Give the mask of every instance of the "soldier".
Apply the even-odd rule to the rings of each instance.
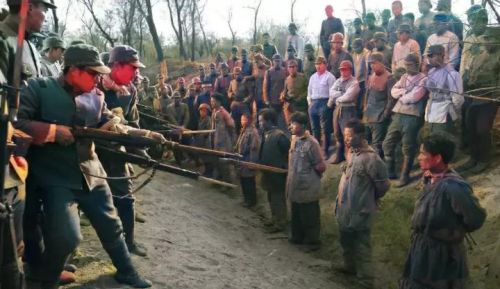
[[[449,22],[450,27],[450,31],[454,33],[459,39],[461,42],[463,39],[463,23],[460,19],[460,18],[455,15],[451,12],[452,8],[451,4],[451,0],[438,0],[437,6],[436,9],[439,13],[443,13],[448,16],[450,23]]]
[[[374,39],[375,49],[372,51],[382,53],[384,56],[384,65],[390,72],[391,70],[391,66],[392,56],[393,52],[391,47],[388,45],[387,41],[387,37],[386,33],[382,32],[376,32],[374,35]]]
[[[258,53],[255,57],[256,61],[255,60],[254,71],[252,76],[254,79],[254,97],[255,105],[251,104],[251,108],[256,111],[254,111],[253,115],[258,116],[260,110],[264,108],[265,105],[264,100],[264,82],[266,73],[270,66],[270,64],[263,54]],[[257,120],[257,127],[258,125],[258,118]]]
[[[196,97],[194,101],[194,107],[196,110],[197,111],[200,105],[204,103],[207,104],[211,103],[210,102],[210,97],[212,90],[212,85],[209,83],[205,83],[201,85],[202,89],[201,93],[197,94]]]
[[[331,36],[330,41],[331,47],[331,51],[328,57],[327,68],[335,77],[337,80],[340,76],[340,72],[339,67],[341,62],[345,60],[353,61],[351,55],[343,48],[344,42],[344,36],[340,33],[336,33]]]
[[[105,171],[93,149],[93,143],[88,141],[76,142],[69,128],[76,126],[96,126],[104,115],[109,115],[103,101],[104,97],[100,91],[95,88],[97,75],[111,72],[100,60],[98,52],[94,47],[86,45],[77,45],[68,48],[65,53],[65,66],[64,73],[59,79],[51,78],[32,80],[22,93],[17,125],[18,128],[29,133],[35,139],[28,155],[28,161],[32,169],[28,177],[28,193],[35,191],[40,193],[44,212],[43,217],[45,247],[39,263],[30,261],[30,280],[43,288],[57,288],[58,278],[68,257],[75,249],[81,238],[77,205],[89,219],[94,227],[104,248],[110,257],[117,270],[115,278],[118,282],[127,284],[137,288],[147,288],[151,286],[150,282],[140,277],[132,264],[123,235],[121,223],[114,208],[110,189],[106,181],[93,176],[105,175]],[[159,140],[165,140],[160,134],[144,131],[134,130],[142,134],[146,133]],[[88,109],[87,103],[92,103],[93,110]],[[122,127],[126,131],[135,131],[131,128]],[[45,116],[41,117],[41,110]]]
[[[278,118],[276,112],[271,109],[263,109],[259,114],[259,123],[262,129],[261,144],[259,155],[259,163],[265,165],[286,169],[288,164],[288,154],[290,147],[290,141],[286,133],[277,126],[278,122]],[[285,191],[287,174],[264,172],[263,171],[261,181],[263,188],[267,191],[267,195],[272,217],[272,221],[268,225],[268,232],[272,233],[285,230],[287,222],[287,208]]]
[[[352,32],[349,36],[349,39],[348,50],[351,54],[353,51],[353,44],[355,40],[356,39],[360,38],[362,39],[363,37],[362,22],[361,18],[355,18],[353,21],[353,28],[354,28]]]
[[[264,56],[268,59],[272,59],[273,56],[278,53],[277,49],[275,45],[270,43],[270,36],[268,32],[265,32],[263,35],[263,52]]]
[[[390,187],[385,164],[376,152],[369,146],[364,138],[365,134],[364,126],[358,119],[347,122],[344,129],[345,143],[350,151],[346,166],[342,171],[342,175],[339,183],[336,203],[335,214],[339,226],[340,242],[343,252],[343,266],[335,269],[349,275],[356,275],[361,283],[369,288],[373,286],[373,278],[371,264],[371,245],[370,239],[373,221],[375,215],[378,209],[378,204]]]
[[[391,118],[392,109],[395,103],[391,95],[391,90],[395,82],[390,72],[384,67],[384,55],[378,52],[374,52],[370,57],[369,61],[372,71],[366,84],[366,93],[363,117],[363,121],[366,125],[367,131],[367,137],[370,143],[382,159],[385,156],[382,148],[382,144],[385,138]]]
[[[433,28],[433,21],[435,13],[431,11],[432,5],[431,0],[419,0],[418,5],[419,11],[421,15],[415,22],[416,35],[415,39],[419,44],[422,54],[425,48],[428,36],[432,34]]]
[[[260,143],[260,136],[254,124],[250,113],[246,113],[241,116],[241,130],[236,145],[236,152],[241,155],[243,161],[252,162],[258,162]],[[244,167],[237,167],[240,179],[240,183],[243,195],[244,201],[242,205],[247,208],[251,208],[255,207],[257,200],[256,190],[255,171]]]
[[[466,40],[462,62],[468,65],[461,65],[461,71],[464,76],[464,90],[471,91],[482,88],[493,87],[498,87],[500,84],[500,50],[496,44],[500,39],[500,29],[496,27],[486,27],[488,20],[486,11],[481,9],[469,16],[469,22],[472,28],[472,34],[467,37]],[[492,101],[475,99],[467,99],[463,113],[464,119],[462,129],[463,144],[470,148],[470,159],[459,170],[472,174],[479,173],[486,169],[491,159],[492,139],[491,133],[498,107],[496,103]],[[480,96],[485,97],[494,98],[498,90],[486,93],[483,89]]]
[[[209,66],[209,73],[203,81],[200,77],[200,81],[201,80],[205,83],[210,83],[212,87],[214,85],[216,80],[218,77],[218,75],[215,63],[210,63]]]
[[[329,37],[333,34],[339,32],[345,36],[344,29],[341,19],[337,18],[333,16],[334,8],[330,5],[325,6],[325,11],[327,19],[323,20],[321,27],[320,36],[320,42],[323,50],[323,54],[325,57],[330,55],[330,48]]]
[[[362,39],[358,38],[354,40],[351,55],[353,59],[354,71],[354,75],[360,86],[360,91],[358,95],[356,103],[357,114],[360,119],[362,115],[363,105],[363,97],[365,93],[365,80],[366,76],[365,75],[366,71],[365,66],[365,61],[367,52],[364,48]]]
[[[428,73],[428,77],[426,82],[426,86],[430,92],[429,100],[426,107],[425,116],[425,120],[428,127],[429,134],[439,131],[443,132],[453,133],[454,127],[454,122],[460,114],[462,106],[464,102],[463,89],[463,84],[459,73],[445,63],[445,48],[441,45],[433,45],[428,48],[427,57],[432,68]]]
[[[280,97],[282,90],[283,92],[286,76],[286,70],[282,68],[281,57],[279,54],[275,54],[272,59],[273,59],[273,65],[266,73],[264,80],[264,88],[263,99],[267,106],[273,108],[280,115],[282,111],[282,104],[280,101]]]
[[[389,22],[387,28],[387,32],[389,40],[389,43],[392,47],[397,41],[397,36],[396,32],[398,27],[402,24],[403,24],[403,18],[402,14],[403,6],[401,1],[397,0],[392,2],[392,7],[391,5],[392,12],[394,16]]]
[[[248,56],[247,51],[246,49],[242,49],[240,54],[241,58],[241,59],[238,63],[238,67],[240,67],[243,76],[251,76],[253,72],[253,64],[252,62],[248,60]]]
[[[391,10],[387,9],[383,9],[381,13],[381,17],[382,21],[381,26],[384,30],[385,31],[387,31],[389,20],[390,22],[391,14]]]
[[[330,90],[333,86],[336,80],[335,76],[326,70],[326,61],[324,57],[318,56],[315,63],[316,65],[316,73],[309,79],[307,96],[308,108],[308,114],[310,118],[311,129],[315,138],[320,142],[322,133],[324,138],[324,150],[325,156],[329,156],[329,147],[331,143],[331,135],[333,131],[332,122],[332,109],[327,106]]]
[[[230,106],[230,104],[228,96],[228,91],[232,77],[229,72],[230,72],[229,67],[227,64],[223,63],[220,66],[220,71],[219,75],[220,75],[215,82],[213,89],[214,93],[218,93],[224,96],[224,101],[223,105],[226,110],[228,110]]]
[[[308,124],[307,115],[298,111],[291,116],[290,132],[293,135],[289,153],[288,175],[286,185],[286,192],[288,199],[291,204],[291,228],[289,242],[293,244],[302,245],[306,246],[310,250],[317,250],[320,246],[320,211],[319,198],[321,183],[321,177],[326,168],[320,146],[316,139],[311,136],[307,130]]]
[[[305,45],[305,54],[303,68],[304,74],[306,78],[307,79],[308,79],[316,72],[315,65],[315,58],[316,60],[314,47],[310,44],[309,43]]]
[[[210,115],[211,111],[210,105],[204,103],[199,106],[199,111],[197,127],[200,130],[208,130],[212,129],[212,124]],[[199,134],[195,135],[194,140],[194,145],[198,147],[210,149],[212,148],[212,138],[210,133],[205,134]],[[214,159],[209,156],[200,156],[201,161],[204,167],[203,176],[211,178],[213,175],[213,167]]]
[[[297,63],[294,61],[288,61],[288,76],[285,81],[283,90],[281,94],[280,99],[283,104],[283,110],[286,123],[288,126],[290,123],[290,117],[292,113],[296,112],[300,112],[307,113],[307,80],[303,74],[298,72],[297,67]]]
[[[188,90],[186,86],[186,82],[184,77],[178,77],[176,81],[176,87],[174,91],[178,91],[181,97],[181,98],[185,98],[188,92]],[[203,83],[203,79],[201,78],[200,79]]]
[[[384,157],[388,168],[389,178],[396,179],[395,166],[395,155],[397,142],[402,141],[403,162],[399,182],[397,187],[402,187],[406,185],[410,182],[410,174],[417,151],[417,139],[419,131],[422,125],[427,92],[425,88],[426,78],[424,74],[419,72],[420,62],[420,58],[413,54],[409,54],[405,59],[405,66],[406,72],[391,90],[391,95],[397,102],[392,110],[393,114],[392,120],[386,137],[383,143]]]
[[[198,121],[197,117],[198,113],[198,105],[196,105],[196,100],[198,96],[203,93],[202,85],[202,81],[198,77],[194,77],[191,83],[188,95],[181,101],[188,105],[189,113],[190,117],[189,122],[186,128],[190,130],[196,130],[197,128]],[[209,95],[208,100],[209,102]]]
[[[179,126],[185,128],[188,126],[190,117],[189,108],[187,104],[182,102],[182,98],[179,92],[175,91],[172,97],[173,101],[168,107],[167,110],[168,121],[171,123]]]
[[[242,76],[242,71],[240,67],[235,67],[233,74],[233,79],[228,90],[228,96],[231,101],[231,116],[234,121],[236,130],[238,133],[241,129],[240,124],[241,115],[244,113],[250,113],[250,105],[253,101],[254,97],[254,83],[253,79],[246,77]]]
[[[407,24],[402,24],[398,29],[397,34],[398,32],[398,39],[399,41],[395,44],[392,57],[392,63],[391,67],[393,72],[400,67],[404,67],[404,61],[409,54],[416,54],[420,59],[420,47],[417,41],[410,38],[411,34],[411,27]]]
[[[221,64],[226,62],[224,60],[224,59],[221,53],[222,52],[217,52],[215,58],[214,63],[215,61],[216,69],[219,69]]]
[[[410,32],[413,33],[415,26],[414,28],[415,20],[415,15],[412,12],[406,13],[403,15],[403,24],[399,25],[408,24],[410,27]]]
[[[296,57],[301,60],[303,59],[304,51],[304,42],[302,37],[297,34],[298,29],[295,23],[290,23],[288,27],[289,33],[287,37],[286,43],[288,46],[292,45],[296,53]],[[289,51],[287,50],[285,54],[285,59],[289,59]]]
[[[206,75],[205,69],[203,65],[199,65],[198,68],[199,75],[198,76],[202,82],[204,82],[207,76]],[[178,80],[180,79],[179,77]]]
[[[297,64],[297,68],[299,72],[303,72],[303,63],[302,59],[297,58],[295,49],[292,45],[288,45],[286,57],[282,64],[285,69],[286,70],[288,66],[288,62],[291,61],[295,61]]]
[[[66,45],[62,39],[58,37],[49,37],[44,40],[42,50],[44,54],[41,59],[41,75],[48,77],[56,77],[62,74],[62,69],[60,64]]]
[[[425,139],[421,145],[418,159],[420,167],[424,174],[424,188],[417,201],[412,218],[411,231],[411,242],[405,267],[399,289],[422,288],[464,288],[468,274],[464,244],[464,239],[467,234],[481,228],[486,218],[486,212],[480,205],[469,184],[448,166],[454,155],[455,144],[450,138],[440,135],[434,135]]]
[[[165,83],[165,76],[161,74],[158,74],[156,78],[157,79],[157,83],[155,86],[156,89],[158,94],[161,99],[167,99],[172,95],[173,91],[172,87],[167,83]]]
[[[229,152],[233,151],[235,127],[235,122],[229,113],[222,107],[223,97],[222,95],[216,93],[211,96],[212,117],[211,117],[212,127],[215,131],[213,135],[213,149],[221,151]],[[229,168],[227,164],[217,160],[215,166],[218,174],[216,178],[228,181],[231,180]]]
[[[458,67],[460,60],[460,54],[459,56],[460,47],[459,38],[453,32],[449,31],[449,16],[439,13],[434,16],[434,24],[436,33],[431,34],[427,40],[426,47],[424,53],[424,63],[429,63],[425,56],[428,52],[429,47],[433,45],[441,45],[444,49],[444,62],[448,65],[453,68]]]
[[[370,12],[366,14],[365,19],[364,17],[366,27],[365,28],[362,32],[362,39],[363,39],[365,43],[372,40],[374,38],[374,34],[377,32],[385,32],[384,28],[375,25],[376,18],[374,13]]]
[[[238,63],[240,59],[238,57],[238,50],[239,50],[237,46],[233,46],[231,49],[231,56],[228,60],[227,62],[229,70],[230,71],[232,72],[234,68],[234,67],[238,66]]]
[[[357,118],[356,102],[359,92],[359,85],[356,79],[352,74],[353,65],[349,60],[345,60],[340,63],[339,69],[341,73],[341,77],[335,81],[334,85],[329,89],[329,98],[327,104],[329,108],[334,108],[333,117],[333,124],[334,134],[336,138],[337,144],[336,152],[329,161],[330,163],[335,164],[342,163],[345,159],[345,150],[343,132],[346,123],[353,118]]]

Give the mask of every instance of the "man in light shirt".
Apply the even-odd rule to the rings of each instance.
[[[315,63],[316,67],[316,73],[313,74],[309,80],[307,101],[309,106],[308,110],[310,119],[311,127],[314,136],[320,143],[322,132],[324,136],[324,147],[325,157],[328,157],[328,150],[331,143],[332,125],[332,109],[327,106],[330,88],[332,87],[336,79],[326,68],[326,61],[324,57],[318,56]]]
[[[416,54],[420,59],[420,47],[417,41],[410,38],[411,33],[411,29],[410,25],[406,24],[402,24],[398,29],[398,37],[399,41],[395,44],[393,52],[392,63],[391,67],[393,72],[400,67],[405,67],[405,59],[410,53]]]
[[[459,73],[456,71],[445,62],[445,48],[441,45],[433,45],[428,48],[427,57],[432,68],[428,73],[428,77],[426,82],[426,86],[430,92],[429,100],[426,107],[425,116],[425,122],[429,129],[429,134],[436,132],[444,132],[453,133],[453,122],[457,119],[464,101],[462,79]]]
[[[329,93],[329,97],[327,105],[331,108],[335,108],[333,115],[334,134],[336,138],[337,144],[336,152],[329,161],[330,163],[335,164],[342,163],[345,159],[344,142],[343,131],[347,122],[354,118],[357,118],[356,102],[359,91],[360,90],[358,82],[352,74],[353,66],[352,62],[348,60],[341,61],[339,69],[341,73],[340,79],[336,80]]]
[[[453,32],[449,31],[449,17],[445,14],[436,14],[434,17],[434,24],[436,33],[432,34],[428,39],[424,53],[424,55],[428,54],[429,47],[435,45],[439,45],[443,46],[444,50],[444,63],[453,68],[458,67],[460,59],[459,51],[460,49],[460,42],[458,37]],[[424,64],[428,62],[426,57]]]

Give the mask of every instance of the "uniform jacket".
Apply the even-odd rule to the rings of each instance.
[[[427,91],[425,87],[427,77],[422,73],[419,74],[412,76],[408,74],[404,74],[398,82],[391,88],[391,96],[398,101],[394,104],[393,112],[407,115],[411,115],[422,118],[426,101]]]
[[[260,145],[260,137],[257,130],[254,126],[249,126],[242,129],[240,134],[236,143],[236,152],[243,156],[242,160],[245,161],[254,163],[258,161]],[[240,177],[252,177],[257,173],[253,170],[243,167],[239,167],[238,170]]]
[[[264,82],[264,92],[263,97],[264,101],[273,104],[280,104],[280,96],[283,90],[286,77],[286,70],[280,67],[279,69],[273,67],[266,71]]]
[[[219,150],[227,152],[233,152],[234,136],[234,132],[235,124],[233,119],[227,111],[222,107],[221,107],[212,111],[212,129],[215,129],[215,133],[213,135],[213,147],[215,150]]]

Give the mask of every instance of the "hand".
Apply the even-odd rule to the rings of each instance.
[[[159,142],[163,143],[167,141],[163,135],[157,132],[151,132],[150,137],[155,140]]]
[[[56,135],[55,139],[56,143],[57,143],[63,146],[68,146],[74,143],[75,141],[74,137],[71,132],[71,128],[67,126],[61,125],[57,125],[56,128]]]

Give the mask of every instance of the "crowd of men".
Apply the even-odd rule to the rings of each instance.
[[[379,27],[374,12],[354,20],[349,32],[328,4],[320,33],[321,52],[310,44],[305,44],[294,23],[290,23],[286,50],[282,57],[268,33],[263,33],[263,43],[246,50],[233,47],[227,60],[220,52],[206,68],[201,65],[198,74],[187,83],[186,77],[178,77],[173,88],[165,75],[158,73],[155,86],[139,70],[144,67],[135,48],[119,44],[107,52],[100,52],[94,47],[79,41],[68,44],[56,35],[46,38],[39,52],[28,36],[39,31],[48,9],[57,9],[51,1],[30,0],[23,51],[23,73],[29,82],[22,90],[13,139],[17,142],[30,142],[30,149],[18,150],[10,160],[5,186],[8,201],[18,211],[16,224],[18,252],[26,265],[26,279],[30,288],[56,288],[64,282],[75,281],[70,257],[81,239],[79,217],[83,214],[88,218],[117,270],[115,280],[139,288],[146,288],[152,285],[135,270],[129,254],[146,256],[148,252],[134,239],[135,215],[131,164],[110,155],[109,148],[149,157],[146,150],[74,138],[72,127],[90,127],[163,141],[168,138],[186,145],[239,154],[242,158],[235,165],[243,196],[243,207],[253,208],[257,203],[256,170],[244,164],[255,162],[278,170],[262,171],[261,186],[266,191],[272,218],[265,225],[268,232],[289,232],[289,242],[309,251],[320,249],[320,195],[321,179],[328,163],[342,166],[335,212],[339,227],[344,263],[336,270],[356,277],[366,287],[373,287],[370,238],[373,220],[380,200],[389,189],[391,180],[398,179],[397,188],[411,184],[411,172],[416,158],[424,174],[424,190],[417,203],[411,225],[412,241],[400,288],[413,289],[462,288],[468,274],[463,247],[466,234],[480,228],[486,216],[468,184],[449,165],[453,158],[456,141],[471,158],[456,171],[476,175],[487,168],[491,149],[491,131],[498,108],[494,97],[500,83],[500,29],[488,26],[488,12],[478,4],[466,10],[470,29],[464,34],[462,21],[452,13],[450,0],[439,0],[434,13],[430,0],[419,0],[420,17],[416,19],[413,13],[404,14],[402,1],[392,1],[392,12],[384,9]],[[0,24],[0,65],[2,82],[13,83],[17,31],[21,0],[8,0],[9,13]],[[195,162],[205,176],[233,182],[232,163],[210,156],[188,153],[174,148],[173,153],[163,152],[162,158],[173,157],[179,165]],[[168,131],[156,132],[158,126],[172,128]],[[474,97],[464,92],[477,92],[482,97]],[[401,163],[399,177],[396,168],[399,159]]]

